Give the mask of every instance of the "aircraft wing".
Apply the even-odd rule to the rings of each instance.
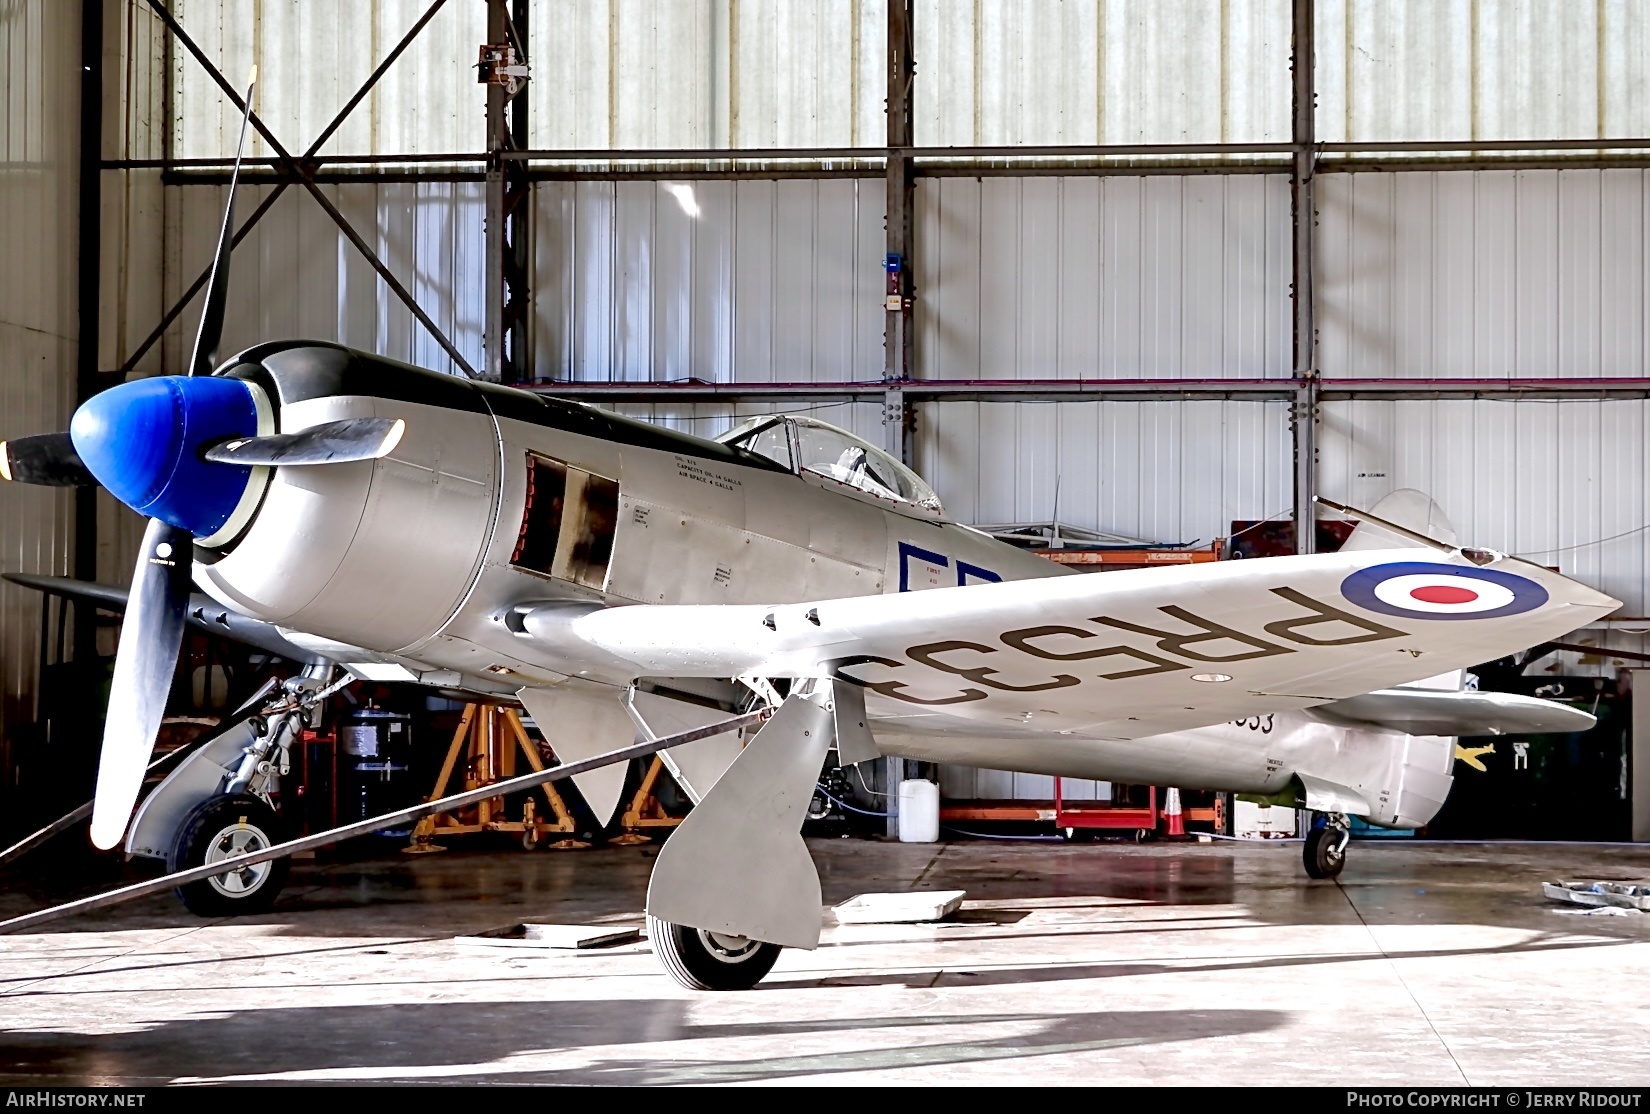
[[[520,616],[518,634],[563,653],[577,647],[603,672],[636,676],[838,676],[923,713],[1015,728],[1106,738],[1137,738],[1275,711],[1330,703],[1497,658],[1571,631],[1619,607],[1618,601],[1539,566],[1481,551],[1424,552],[1403,549],[1272,558],[1021,581],[766,607],[742,605],[633,605],[579,613],[552,606]]]
[[[1394,689],[1373,692],[1313,708],[1310,713],[1315,718],[1338,726],[1401,732],[1416,735],[1465,736],[1519,733],[1567,733],[1587,731],[1597,723],[1596,716],[1568,704],[1517,694],[1469,691],[1464,692]]]
[[[205,632],[231,639],[297,663],[305,664],[322,660],[317,654],[293,643],[280,634],[274,625],[231,611],[199,591],[191,593],[185,616],[188,625]],[[128,590],[122,587],[56,576],[13,573],[5,573],[3,579],[46,593],[96,605],[110,611],[124,612],[128,602]]]

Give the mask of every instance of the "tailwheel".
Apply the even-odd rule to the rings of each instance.
[[[241,794],[208,798],[195,807],[182,826],[168,866],[172,872],[193,868],[269,847],[280,841],[279,821],[272,807],[255,796]],[[176,892],[187,908],[198,915],[212,917],[263,913],[270,908],[285,883],[290,863],[284,858],[240,868],[211,878],[179,887]]]
[[[648,936],[658,957],[668,973],[682,986],[696,990],[743,990],[752,988],[772,969],[782,949],[777,945],[667,922],[649,915],[647,919]]]
[[[1314,879],[1334,879],[1340,874],[1345,864],[1347,848],[1351,832],[1343,820],[1339,823],[1331,821],[1323,826],[1311,828],[1306,837],[1303,852],[1303,859],[1306,872]]]

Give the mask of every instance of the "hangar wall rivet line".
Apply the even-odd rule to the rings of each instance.
[[[325,847],[398,824],[477,804],[481,801],[524,790],[703,739],[760,724],[772,716],[774,710],[765,708],[709,725],[602,753],[587,759],[534,772],[280,844],[258,851],[167,875],[0,922],[0,934],[10,934],[71,915],[88,912],[228,873],[234,870]]]

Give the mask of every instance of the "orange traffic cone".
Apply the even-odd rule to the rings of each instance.
[[[1164,814],[1167,824],[1165,834],[1169,838],[1184,837],[1186,833],[1182,817],[1182,808],[1178,788],[1170,787],[1167,792]]]

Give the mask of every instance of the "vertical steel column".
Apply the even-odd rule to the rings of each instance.
[[[100,321],[101,196],[104,0],[82,0],[79,144],[77,301],[78,321],[76,380],[76,400],[83,403],[100,389],[99,373]],[[97,580],[97,487],[80,487],[74,491],[74,529],[73,574],[78,580]],[[87,660],[95,654],[94,608],[76,603],[74,653],[76,660]]]
[[[1292,58],[1293,94],[1291,196],[1293,277],[1292,290],[1293,374],[1297,387],[1292,409],[1291,425],[1294,459],[1294,518],[1297,553],[1315,553],[1316,434],[1318,373],[1315,365],[1314,276],[1313,236],[1316,217],[1314,198],[1315,143],[1314,0],[1292,0],[1293,15]]]
[[[913,339],[912,233],[914,200],[914,177],[906,149],[913,145],[912,107],[914,64],[912,46],[914,0],[888,0],[887,141],[886,214],[885,379],[891,383],[911,378]],[[885,448],[906,463],[911,463],[910,411],[901,391],[891,388],[884,397]]]
[[[883,418],[886,450],[907,464],[912,462],[911,411],[902,389],[895,385],[910,378],[912,367],[912,336],[913,290],[911,271],[914,180],[906,149],[913,147],[913,0],[888,0],[887,144],[886,223],[885,380],[889,385],[884,394]],[[905,774],[905,761],[899,758],[883,758],[887,836],[898,836],[898,787]]]
[[[486,123],[487,162],[485,188],[485,301],[484,354],[480,377],[491,382],[503,382],[505,378],[505,296],[506,246],[505,161],[502,156],[510,141],[507,113],[509,97],[507,87],[491,80],[487,86]],[[487,0],[487,44],[495,45],[507,42],[509,13],[506,0]]]
[[[533,187],[526,162],[512,160],[505,167],[505,232],[504,315],[506,382],[530,381],[535,375],[529,336],[531,319],[530,272],[532,235]],[[529,128],[529,99],[524,85],[511,97],[508,106],[510,139],[513,150],[527,150],[532,143]],[[528,55],[530,0],[512,0],[512,37],[521,66],[531,66]]]
[[[531,188],[526,163],[505,158],[506,151],[525,149],[529,144],[526,78],[493,74],[487,91],[486,250],[486,312],[483,379],[508,383],[531,379],[533,370],[528,350],[529,306],[528,271],[530,238]],[[515,67],[526,67],[528,0],[488,0],[488,46],[512,50]]]

